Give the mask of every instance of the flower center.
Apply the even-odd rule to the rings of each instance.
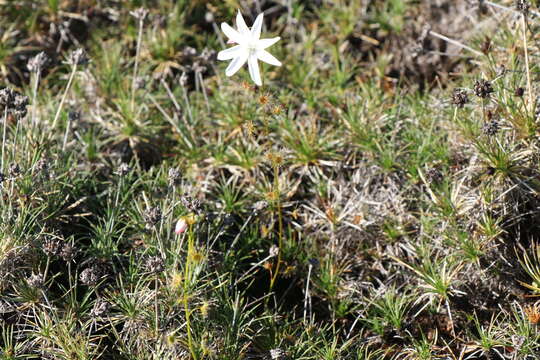
[[[247,44],[246,48],[249,54],[250,55],[254,55],[257,51],[257,43],[254,41],[249,41]]]

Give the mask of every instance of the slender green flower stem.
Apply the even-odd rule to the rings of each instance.
[[[280,194],[279,177],[279,164],[275,163],[274,166],[274,195],[277,196],[277,204],[278,226],[278,254],[276,266],[270,282],[270,292],[271,292],[275,284],[280,269],[281,263],[281,258],[283,242],[283,222],[281,210]]]
[[[193,342],[191,330],[190,314],[189,303],[189,281],[191,274],[191,262],[193,247],[193,231],[191,225],[189,229],[188,240],[188,250],[186,258],[184,274],[184,292],[183,297],[184,307],[186,322],[187,335],[188,339],[188,345],[191,355],[192,359],[198,359],[198,358],[193,347]]]

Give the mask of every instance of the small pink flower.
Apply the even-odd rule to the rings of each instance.
[[[188,228],[188,224],[186,220],[184,218],[180,218],[177,222],[175,228],[175,233],[177,234],[181,234]]]

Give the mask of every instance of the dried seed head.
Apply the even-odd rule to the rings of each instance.
[[[180,171],[176,168],[170,168],[168,172],[168,174],[169,186],[174,187],[180,185],[181,181],[181,175]]]
[[[515,2],[516,10],[520,12],[524,15],[528,15],[530,4],[525,0],[518,0]]]
[[[270,352],[270,356],[272,360],[279,360],[284,358],[286,354],[284,351],[278,348],[274,349],[271,349]]]
[[[80,281],[85,285],[90,286],[95,286],[99,281],[101,277],[101,272],[100,268],[96,265],[93,265],[89,267],[82,271],[79,277]]]
[[[7,111],[15,115],[20,118],[24,117],[27,112],[27,107],[29,103],[28,97],[20,93],[9,88],[6,87],[0,90],[0,106],[3,107],[2,111]]]
[[[44,279],[42,275],[40,274],[32,274],[27,280],[27,282],[30,287],[39,289],[43,288],[44,284]]]
[[[121,177],[122,177],[126,176],[131,170],[127,163],[121,163],[118,167],[115,173]]]
[[[210,23],[214,22],[215,18],[213,13],[211,11],[207,11],[205,14],[205,21],[209,23]]]
[[[196,73],[204,73],[207,69],[207,67],[203,65],[198,61],[195,61],[191,66],[191,70],[195,72]]]
[[[49,163],[46,158],[41,158],[43,159],[38,160],[35,165],[35,170],[38,172],[48,172],[49,168]]]
[[[149,80],[149,77],[147,76],[137,76],[135,80],[135,88],[138,89],[142,89],[146,88],[146,86]]]
[[[270,98],[267,94],[264,94],[260,95],[258,100],[261,105],[263,105],[263,106],[268,104],[270,100]]]
[[[518,97],[523,97],[524,93],[525,93],[525,89],[523,87],[519,87],[515,89],[514,95]]]
[[[225,213],[223,216],[223,226],[228,227],[228,226],[232,226],[234,223],[234,217],[233,215],[229,213]]]
[[[482,131],[485,135],[489,136],[493,136],[496,135],[500,128],[499,124],[497,120],[492,119],[492,120],[485,122],[482,127]]]
[[[29,100],[28,96],[15,92],[15,96],[13,100],[13,107],[17,110],[21,111],[26,109],[26,108],[29,104]]]
[[[212,49],[206,48],[205,47],[199,56],[199,57],[204,63],[208,63],[209,62],[216,57],[216,51]]]
[[[102,299],[98,299],[94,304],[93,308],[90,312],[90,316],[94,317],[95,318],[100,317],[107,313],[110,309],[112,305],[108,302]]]
[[[452,104],[453,104],[460,108],[463,108],[465,104],[467,104],[469,100],[468,101],[468,96],[466,91],[462,89],[457,89],[457,88],[453,90],[452,99]]]
[[[16,163],[11,163],[9,166],[8,170],[8,174],[11,179],[14,179],[20,176],[21,175],[21,171],[20,166]]]
[[[253,205],[252,209],[253,208],[254,213],[257,213],[263,210],[269,206],[268,202],[264,200],[260,200],[262,201],[258,201]]]
[[[79,120],[81,115],[79,111],[74,110],[70,110],[68,113],[68,117],[70,122],[75,122]]]
[[[490,94],[494,92],[491,82],[488,81],[483,79],[480,79],[475,82],[474,87],[473,89],[476,96],[483,98],[487,98]]]
[[[194,199],[188,195],[184,195],[181,199],[181,201],[184,207],[190,211],[199,214],[202,212],[202,206],[199,200],[198,199]]]
[[[279,167],[283,164],[284,160],[283,154],[279,151],[271,151],[266,154],[266,157],[271,164],[275,167]]]
[[[30,59],[27,64],[27,67],[29,71],[35,73],[39,72],[45,68],[48,64],[50,62],[50,58],[46,55],[46,53],[42,51],[35,56]]]
[[[144,216],[144,220],[146,224],[146,229],[150,229],[154,227],[159,223],[162,218],[162,213],[159,207],[151,207],[145,212]]]
[[[440,184],[443,179],[443,175],[441,171],[437,168],[435,167],[429,168],[426,174],[426,180],[428,180],[428,182],[438,184],[439,182]]]
[[[49,237],[45,239],[42,245],[42,249],[45,254],[50,257],[52,256],[56,256],[60,254],[62,247],[62,242],[56,239]]]
[[[274,257],[278,256],[279,252],[279,247],[275,245],[272,245],[269,250],[269,256]]]
[[[130,15],[139,20],[139,21],[143,21],[146,17],[147,16],[149,11],[146,9],[142,7],[130,12]]]
[[[151,273],[159,273],[164,271],[165,267],[163,259],[159,256],[151,256],[146,262],[146,266],[147,270]]]
[[[73,65],[71,66],[78,65],[85,65],[89,63],[89,59],[88,55],[84,49],[80,48],[79,48],[72,52],[68,58],[68,64]]]
[[[315,268],[317,268],[320,264],[319,260],[315,258],[309,258],[308,260],[309,264]]]
[[[528,319],[530,323],[535,324],[536,324],[540,323],[540,305],[537,301],[537,303],[530,305],[524,307],[524,312]]]
[[[5,107],[11,108],[12,105],[15,97],[15,91],[10,88],[6,87],[2,88],[4,89],[0,89],[0,105],[4,106]]]
[[[525,337],[523,336],[514,334],[514,335],[511,336],[511,340],[512,344],[516,349],[516,351],[519,351],[520,347],[521,348],[525,341]]]
[[[72,244],[68,242],[65,242],[60,252],[60,255],[63,260],[67,262],[72,262],[75,257],[78,251],[78,249]]]
[[[34,171],[40,176],[46,179],[50,178],[50,166],[48,160],[44,158],[42,158],[35,163],[34,167]]]
[[[196,49],[190,46],[186,46],[182,51],[182,56],[185,58],[191,58],[196,56],[197,54],[197,53]]]

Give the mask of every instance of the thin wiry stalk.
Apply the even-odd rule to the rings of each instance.
[[[523,43],[525,59],[525,64],[527,80],[527,90],[529,101],[527,109],[529,111],[533,111],[533,95],[530,75],[529,58],[528,54],[527,31],[527,22],[526,15],[522,13],[521,20],[522,18],[523,36]]]
[[[226,253],[225,252],[225,257],[229,257],[227,256],[231,253],[229,252],[232,251],[239,240],[243,232],[254,216],[254,215],[252,212],[242,226],[233,240]]]
[[[516,10],[509,7],[492,2],[488,0],[484,0],[483,3],[492,7],[509,12],[511,12],[515,14],[519,14],[520,12]],[[531,13],[538,17],[540,14],[539,12],[533,10],[529,10],[530,12]]]
[[[158,276],[156,273],[155,282],[155,291],[154,302],[155,322],[155,333],[156,335],[159,334],[159,318],[158,314],[159,310],[158,299]]]
[[[190,103],[189,99],[187,95],[187,91],[183,83],[180,84],[182,89],[184,100],[188,111],[188,115],[190,120],[191,125],[193,122],[193,117]]]
[[[77,70],[77,65],[76,63],[72,65],[72,70],[66,87],[60,103],[58,107],[53,121],[52,128],[55,128],[61,112],[69,91],[71,87],[75,74]]]
[[[202,90],[203,95],[205,99],[205,103],[207,108],[208,113],[211,113],[210,103],[207,95],[206,88],[205,88],[203,79],[202,74],[200,71],[197,71],[196,74],[198,81]]]
[[[448,314],[449,318],[449,321],[451,328],[452,335],[455,337],[456,335],[455,330],[454,323],[452,315],[448,298],[446,298],[445,301]]]
[[[139,62],[140,50],[142,41],[143,27],[144,21],[142,17],[139,20],[139,26],[138,30],[136,50],[134,67],[132,79],[131,94],[131,110],[134,111],[135,101],[136,82],[138,73]]]
[[[16,123],[15,132],[13,139],[12,154],[12,158],[15,158],[15,156],[18,152],[17,151],[17,145],[20,128],[22,119],[18,118],[20,119],[16,119]]]
[[[429,34],[447,42],[462,48],[480,57],[485,55],[483,53],[472,48],[460,42],[443,35],[431,30],[430,29]]]
[[[8,106],[6,106],[4,111],[3,124],[2,146],[2,171],[5,171],[5,148],[6,138],[7,126],[7,122]]]
[[[170,88],[168,84],[167,84],[162,78],[161,83],[164,87],[166,91],[168,96],[171,100],[177,112],[179,118],[183,119],[184,124],[188,130],[189,130],[191,139],[195,138],[194,137],[194,130],[192,126],[190,124],[185,118],[182,114],[182,110]],[[185,91],[186,90],[183,90],[186,103],[191,121],[191,111],[189,106],[189,102],[186,96]]]
[[[191,224],[189,228],[188,239],[188,249],[186,257],[184,276],[184,285],[183,300],[186,323],[186,330],[188,338],[188,344],[189,350],[193,359],[198,359],[194,348],[191,330],[190,314],[189,303],[189,289],[191,272],[191,260],[193,249],[193,241],[194,236]]]
[[[71,124],[71,116],[68,116],[68,121],[66,127],[65,133],[64,135],[62,147],[62,151],[65,151],[65,149],[69,132]]]
[[[274,256],[275,255],[271,254],[264,258],[260,261],[255,264],[250,268],[240,277],[235,281],[234,286],[236,286],[241,282],[247,278],[248,276],[252,274],[252,271],[263,264]]]
[[[308,273],[306,281],[305,293],[304,302],[304,306],[303,319],[304,325],[306,322],[306,316],[308,305],[308,299],[309,301],[309,308],[310,320],[311,318],[311,297],[309,293],[309,289],[310,279],[313,266],[310,262],[308,269]]]
[[[270,282],[270,293],[273,288],[279,272],[281,264],[283,244],[283,222],[281,209],[279,175],[279,164],[275,163],[274,166],[274,186],[275,196],[277,196],[277,204],[278,226],[278,250],[277,261],[274,274],[273,275]]]
[[[41,69],[42,68],[38,67],[37,71],[33,77],[34,77],[34,82],[32,92],[32,119],[31,117],[32,126],[35,127],[37,119],[36,120],[37,114],[37,92],[41,76]]]

